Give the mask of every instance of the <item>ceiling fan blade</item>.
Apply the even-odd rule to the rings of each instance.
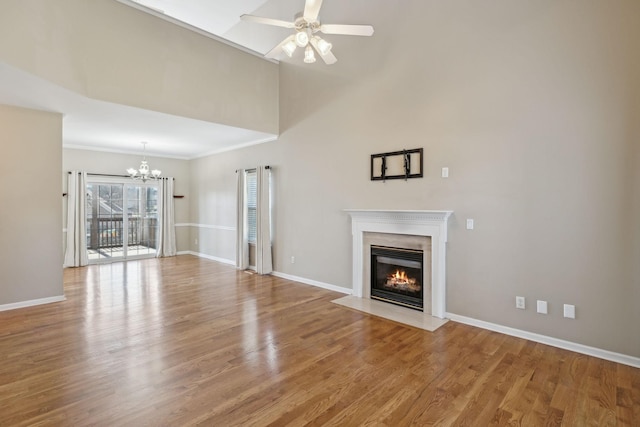
[[[315,37],[310,40],[311,44],[315,50],[322,59],[328,66],[337,62],[337,59],[334,54],[330,51],[323,55],[318,45],[317,39]]]
[[[303,14],[304,17],[308,22],[312,22],[317,20],[320,8],[322,4],[322,0],[306,0],[305,6]]]
[[[244,14],[240,18],[241,20],[249,22],[253,22],[261,24],[276,26],[287,28],[295,28],[295,23],[291,22],[275,19],[256,16],[252,15]]]
[[[265,55],[266,58],[270,58],[274,59],[277,58],[282,51],[282,47],[287,43],[295,38],[295,35],[290,35],[290,36],[286,38]]]
[[[320,31],[325,34],[348,35],[365,36],[369,36],[373,35],[374,31],[373,27],[370,25],[352,25],[330,24],[324,24],[320,26]]]

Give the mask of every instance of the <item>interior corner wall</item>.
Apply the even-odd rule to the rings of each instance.
[[[345,209],[449,209],[455,212],[450,221],[447,260],[447,311],[462,316],[637,357],[640,353],[637,329],[638,263],[633,251],[639,247],[637,191],[638,134],[640,3],[633,0],[618,0],[615,7],[599,2],[543,0],[514,2],[504,0],[428,2],[389,2],[375,0],[368,2],[361,21],[374,23],[376,31],[372,38],[343,37],[333,41],[336,65],[280,63],[280,138],[275,142],[192,161],[192,221],[219,227],[200,243],[212,257],[233,258],[235,201],[235,169],[269,163],[274,167],[275,195],[274,267],[275,271],[351,289],[351,227]],[[425,178],[372,183],[369,178],[370,154],[424,147]],[[563,303],[576,305],[576,319],[563,319]],[[535,312],[536,299],[548,301],[549,313],[544,316]],[[515,309],[515,296],[527,297],[527,310]],[[475,230],[465,230],[465,219],[475,218]],[[372,22],[366,10],[386,19]],[[449,167],[449,178],[441,178],[441,167]],[[406,40],[420,40],[419,48]]]
[[[0,237],[0,306],[59,297],[63,297],[61,231],[61,212],[62,188],[58,179],[62,162],[62,116],[58,114],[0,105],[0,138],[2,149],[0,157]]]
[[[64,148],[62,158],[62,187],[66,193],[68,171],[75,170],[98,174],[106,174],[123,175],[129,167],[138,167],[142,159],[141,155],[103,152],[98,151]],[[160,169],[163,176],[175,178],[174,185],[174,194],[185,197],[175,199],[176,244],[178,252],[189,251],[189,209],[190,192],[189,177],[189,160],[147,156],[148,163],[155,169]],[[62,212],[62,228],[66,229],[67,206],[64,202]],[[66,234],[63,240],[63,247],[66,247]]]

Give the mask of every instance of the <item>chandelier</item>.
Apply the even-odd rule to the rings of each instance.
[[[138,169],[132,168],[128,168],[127,172],[132,179],[139,180],[145,182],[150,179],[156,180],[161,176],[161,171],[157,169],[150,170],[148,163],[146,160],[146,146],[147,142],[141,142],[143,146],[143,159]]]

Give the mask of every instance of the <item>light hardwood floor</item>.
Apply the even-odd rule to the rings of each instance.
[[[634,368],[452,322],[432,333],[357,312],[329,302],[340,294],[278,278],[238,272],[233,267],[190,256],[183,256],[64,270],[67,301],[0,313],[0,425],[113,426],[166,426],[197,425],[211,426],[360,425],[497,425],[640,426],[640,369]]]

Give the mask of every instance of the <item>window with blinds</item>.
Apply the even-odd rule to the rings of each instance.
[[[256,243],[257,211],[257,172],[254,170],[246,172],[247,200],[247,217],[248,239],[250,243]]]

